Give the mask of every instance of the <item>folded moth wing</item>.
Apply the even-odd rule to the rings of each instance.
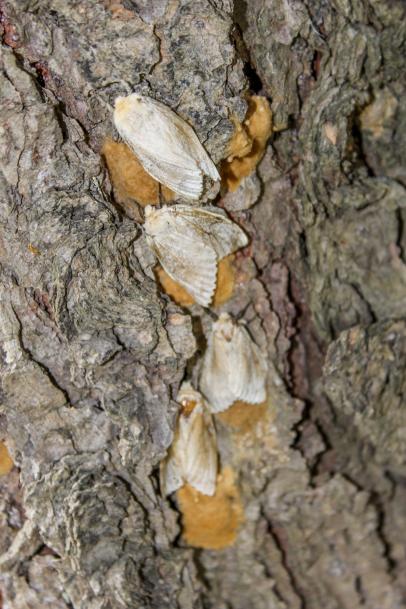
[[[161,464],[161,487],[165,495],[171,494],[187,483],[202,493],[208,495],[213,495],[215,491],[218,461],[215,428],[210,414],[200,393],[196,392],[188,382],[184,382],[176,400],[183,406],[178,419],[173,442],[165,459]]]
[[[185,226],[189,226],[201,235],[202,239],[211,244],[217,255],[218,260],[244,247],[248,244],[248,238],[244,231],[237,224],[221,213],[201,207],[196,207],[180,204],[176,205],[176,213],[180,215]]]
[[[235,391],[237,395],[237,399],[250,404],[255,404],[263,402],[266,398],[266,386],[267,364],[265,356],[251,338],[245,326],[239,323],[236,327],[234,346],[234,362],[233,367],[238,372],[234,375],[235,381]]]
[[[145,227],[148,244],[155,253],[162,266],[171,278],[187,290],[198,304],[205,306],[210,304],[216,287],[217,271],[217,264],[219,259],[233,252],[247,244],[248,238],[239,226],[221,214],[196,207],[184,205],[175,205],[158,209],[148,206],[145,210]]]
[[[227,409],[236,399],[235,381],[233,368],[234,358],[233,353],[232,334],[229,334],[230,339],[224,338],[224,332],[220,332],[219,322],[215,322],[213,326],[211,333],[208,338],[206,350],[203,359],[200,372],[199,384],[199,388],[207,400],[211,411],[215,413],[221,412]],[[233,333],[233,328],[231,325],[231,330]]]
[[[167,186],[175,192],[187,198],[198,199],[202,192],[204,174],[216,181],[220,179],[217,169],[200,142],[192,127],[164,104],[146,96],[142,96],[134,93],[126,97],[118,97],[115,102],[114,123],[120,135],[136,155],[146,171],[161,183]]]
[[[264,402],[266,395],[266,381],[267,367],[266,360],[260,349],[252,340],[243,324],[234,322],[228,314],[224,312],[214,324],[208,340],[208,344],[201,367],[199,387],[209,404],[212,412],[220,412],[225,410],[237,400],[253,404]]]
[[[187,231],[179,216],[172,211],[176,206],[169,208],[165,207],[159,210],[148,206],[145,210],[145,226],[147,241],[164,269],[172,279],[178,283],[188,291],[195,301],[204,306],[208,306],[213,296],[216,284],[217,262],[215,251],[203,241],[191,230]]]

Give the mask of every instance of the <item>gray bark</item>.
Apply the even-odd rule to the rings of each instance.
[[[1,480],[0,574],[4,609],[210,608],[223,609],[394,609],[406,606],[406,409],[406,275],[405,70],[406,22],[402,0],[246,0],[122,0],[0,0],[1,55],[0,100],[2,124],[0,142],[1,429],[18,468]],[[256,341],[267,348],[269,359],[269,420],[262,434],[238,436],[218,420],[221,459],[236,471],[246,517],[234,546],[221,551],[193,549],[183,543],[177,503],[160,497],[157,467],[171,441],[178,408],[174,399],[180,382],[199,354],[202,329],[210,325],[210,315],[199,306],[183,310],[158,291],[153,272],[154,260],[136,223],[117,207],[100,151],[105,137],[115,135],[110,110],[116,96],[138,87],[166,103],[192,124],[216,163],[226,156],[234,118],[243,119],[249,90],[269,96],[276,130],[257,172],[222,203],[252,237],[252,256],[238,261],[245,280],[224,308],[235,315],[243,314]],[[245,211],[244,198],[251,197],[256,205]]]

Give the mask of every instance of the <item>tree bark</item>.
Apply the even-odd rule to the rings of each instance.
[[[394,609],[406,606],[406,375],[406,209],[405,72],[406,20],[403,0],[149,0],[0,0],[1,55],[0,100],[2,122],[0,144],[1,430],[18,468],[1,479],[0,577],[4,609],[210,608],[223,609]],[[216,164],[226,157],[235,122],[245,119],[247,94],[267,95],[272,108],[274,134],[256,171],[236,191],[216,200],[251,236],[251,249],[237,259],[239,283],[231,300],[221,308],[246,319],[256,342],[267,349],[269,361],[269,401],[266,419],[243,435],[217,419],[221,461],[235,472],[245,516],[234,545],[222,550],[195,549],[184,543],[177,502],[160,496],[157,468],[171,442],[178,408],[174,400],[179,384],[202,353],[203,335],[212,322],[209,312],[196,305],[181,309],[158,289],[153,270],[155,262],[138,224],[118,207],[101,153],[104,139],[115,135],[111,109],[115,98],[138,88],[169,105],[192,125]]]

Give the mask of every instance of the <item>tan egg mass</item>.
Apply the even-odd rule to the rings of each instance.
[[[235,132],[229,144],[227,157],[222,163],[221,168],[222,184],[227,190],[232,192],[236,191],[242,180],[253,172],[256,166],[263,156],[268,140],[272,133],[272,114],[269,103],[265,97],[257,96],[252,96],[248,102],[248,108],[246,116],[242,124],[235,120]]]
[[[113,187],[116,200],[127,212],[127,207],[131,207],[133,200],[143,207],[149,204],[157,204],[159,201],[159,183],[146,172],[134,154],[126,144],[117,142],[110,138],[106,138],[102,150],[102,154],[105,159]],[[161,186],[162,195],[165,201],[171,201],[174,195],[170,189],[165,186]]]
[[[216,418],[220,419],[223,423],[232,428],[236,433],[245,434],[251,433],[256,428],[258,424],[263,422],[266,418],[268,413],[268,405],[266,401],[259,404],[251,404],[241,401],[235,401],[231,407],[224,411],[217,414]]]
[[[6,446],[3,442],[0,442],[0,476],[8,474],[12,469],[14,465],[10,455]]]
[[[244,520],[244,513],[239,491],[233,470],[229,467],[225,467],[217,478],[216,493],[211,497],[203,495],[187,484],[177,492],[177,499],[182,513],[183,539],[191,546],[201,548],[218,550],[231,546],[235,541],[240,527]]]
[[[232,297],[235,285],[235,269],[233,265],[234,255],[229,255],[218,262],[217,284],[213,299],[213,306],[219,306],[225,303]],[[189,306],[195,303],[193,297],[181,286],[176,282],[159,266],[156,270],[156,274],[162,288],[175,302],[181,306]]]

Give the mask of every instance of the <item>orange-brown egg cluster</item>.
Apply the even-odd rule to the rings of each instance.
[[[259,96],[254,96],[249,99],[247,114],[242,124],[235,120],[235,132],[229,144],[228,155],[221,165],[222,185],[227,190],[233,192],[237,189],[243,179],[251,174],[262,157],[264,153],[268,140],[272,133],[272,113],[268,102],[266,98]]]
[[[14,465],[8,450],[6,446],[3,442],[0,442],[0,476],[6,475],[10,472]]]
[[[142,166],[128,146],[124,143],[116,142],[112,138],[107,138],[104,143],[102,153],[105,159],[112,184],[116,201],[123,207],[130,217],[133,217],[136,210],[135,202],[144,207],[149,204],[156,205],[159,201],[160,188],[164,201],[170,201],[173,197],[173,193],[169,188],[162,186],[144,170]]]
[[[244,514],[238,487],[235,480],[235,475],[231,467],[225,467],[218,476],[215,495],[211,497],[202,494],[189,485],[185,485],[177,493],[177,497],[182,514],[183,538],[190,546],[208,549],[220,549],[230,546],[235,542],[238,530],[244,519]]]

